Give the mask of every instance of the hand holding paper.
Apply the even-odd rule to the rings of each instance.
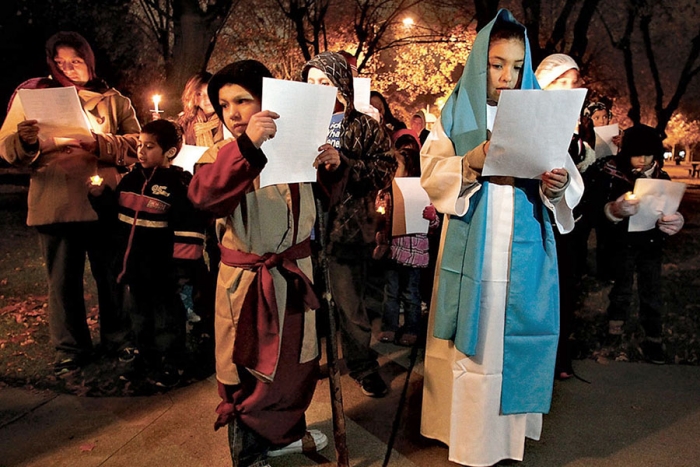
[[[58,137],[75,139],[79,141],[90,143],[94,140],[90,125],[79,98],[75,87],[63,87],[59,88],[35,89],[20,89],[17,94],[27,120],[36,120],[37,124],[41,130],[40,139],[48,139]]]
[[[672,234],[677,232],[682,226],[682,220],[675,217],[686,187],[684,183],[667,180],[641,178],[636,180],[634,190],[639,206],[638,212],[629,219],[629,232],[647,231],[654,228],[658,225],[661,231]]]
[[[264,110],[251,116],[245,132],[255,146],[258,150],[264,142],[274,137],[277,131],[277,127],[274,120],[280,117],[277,113],[268,110]]]
[[[326,143],[321,146],[318,149],[321,153],[317,156],[314,162],[313,166],[318,169],[319,166],[323,166],[327,171],[332,172],[338,168],[340,164],[340,156],[337,150],[329,143]]]
[[[684,218],[678,211],[670,215],[662,216],[657,223],[659,230],[669,235],[674,235],[680,231],[684,224]]]
[[[568,177],[568,173],[566,169],[562,168],[556,168],[546,172],[542,176],[542,180],[544,187],[544,193],[548,198],[552,198],[567,185]]]
[[[29,146],[35,145],[38,141],[39,126],[37,120],[26,120],[19,123],[17,127],[19,139],[25,144]]]

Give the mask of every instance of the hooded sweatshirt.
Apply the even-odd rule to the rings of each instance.
[[[397,167],[397,163],[391,152],[391,142],[389,137],[377,122],[370,117],[357,111],[353,104],[354,99],[352,70],[343,56],[333,52],[323,52],[307,62],[302,71],[302,76],[305,82],[310,68],[316,68],[324,72],[338,91],[346,105],[340,132],[340,149],[341,165],[335,172],[324,175],[336,179],[324,184],[333,188],[330,194],[329,223],[330,247],[336,254],[342,245],[354,246],[373,243],[378,219],[375,207],[375,199],[378,191],[390,185]]]

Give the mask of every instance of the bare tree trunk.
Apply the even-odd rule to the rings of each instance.
[[[692,41],[692,46],[680,75],[676,90],[665,108],[663,104],[664,93],[653,47],[649,26],[652,19],[652,14],[646,14],[640,20],[640,28],[644,43],[644,48],[649,65],[655,88],[655,112],[657,120],[657,128],[660,132],[665,133],[665,129],[673,114],[677,109],[681,98],[685,93],[691,81],[700,71],[700,67],[695,64],[700,54],[700,27]]]
[[[588,45],[588,32],[591,21],[601,0],[585,0],[582,6],[574,26],[574,32],[573,41],[569,53],[579,64],[581,64]]]
[[[477,24],[477,31],[479,31],[495,17],[498,11],[499,7],[499,0],[474,0],[474,4],[476,12]]]
[[[171,59],[166,61],[166,75],[168,84],[172,89],[181,90],[188,79],[194,74],[205,70],[219,30],[233,5],[233,0],[220,0],[213,4],[208,4],[206,12],[201,9],[198,0],[173,0],[173,17],[174,39]]]

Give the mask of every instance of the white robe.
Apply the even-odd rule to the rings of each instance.
[[[449,446],[449,461],[472,466],[490,466],[503,459],[523,460],[525,438],[539,439],[542,427],[542,413],[500,415],[506,299],[508,284],[510,249],[513,225],[514,206],[513,186],[491,184],[488,191],[487,206],[487,232],[494,234],[487,237],[485,247],[478,345],[475,356],[468,357],[456,349],[453,342],[433,337],[433,330],[441,257],[448,225],[443,228],[436,271],[426,350],[421,432],[423,436],[441,441]],[[425,144],[421,156],[424,176],[421,182],[439,211],[462,216],[468,209],[469,199],[480,187],[470,170],[463,167],[463,157],[456,157],[451,142],[438,122]],[[556,207],[546,202],[553,210],[560,228],[574,222],[569,204],[576,205],[582,186],[579,172],[567,166],[572,180],[565,196]],[[432,177],[435,170],[442,172]],[[450,177],[451,185],[445,178]]]

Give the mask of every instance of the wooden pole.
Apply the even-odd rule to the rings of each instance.
[[[324,289],[323,298],[326,303],[328,311],[328,334],[326,338],[327,363],[329,374],[329,383],[331,400],[334,441],[338,467],[349,467],[349,456],[346,439],[346,430],[341,387],[340,372],[338,368],[338,348],[336,314],[336,308],[332,297],[328,264],[328,257],[326,249],[326,229],[322,206],[320,200],[316,199],[317,222],[318,228],[318,237],[320,245],[319,262],[324,278]]]

